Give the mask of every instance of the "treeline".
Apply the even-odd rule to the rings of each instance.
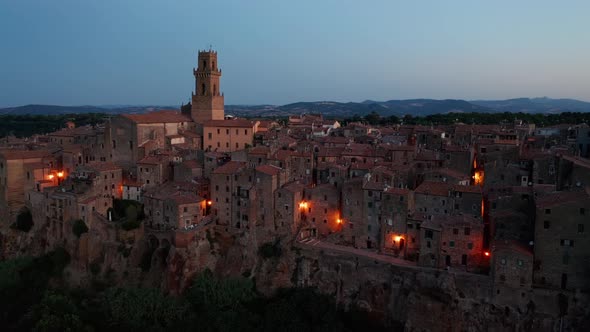
[[[67,121],[73,121],[77,126],[83,126],[89,124],[93,125],[104,122],[107,115],[99,113],[87,113],[85,114],[44,115],[0,115],[0,138],[8,136],[15,136],[20,138],[27,137],[37,134],[44,134],[56,131],[64,127]]]
[[[504,122],[511,123],[516,120],[521,120],[526,123],[533,123],[539,126],[550,126],[560,124],[577,124],[590,122],[590,113],[566,112],[555,114],[527,113],[511,113],[507,112],[501,113],[455,113],[437,114],[415,117],[411,115],[406,115],[402,117],[392,116],[384,117],[373,111],[365,116],[356,115],[343,120],[344,125],[351,122],[364,122],[373,125],[392,125],[396,124],[419,125],[449,125],[458,123],[471,124],[498,124]]]
[[[189,289],[181,296],[166,296],[159,289],[147,288],[130,288],[110,287],[104,282],[95,281],[90,289],[70,289],[60,277],[70,258],[65,250],[58,249],[39,258],[22,258],[0,262],[0,325],[3,331],[169,331],[331,331],[385,330],[379,320],[362,311],[352,308],[346,312],[336,304],[331,296],[323,295],[310,288],[280,290],[273,297],[264,297],[255,291],[254,281],[248,278],[224,279],[217,278],[208,270],[197,275]]]

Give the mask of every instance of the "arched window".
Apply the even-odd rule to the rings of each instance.
[[[213,95],[217,95],[216,83],[215,85],[214,83],[213,94]]]
[[[202,95],[205,95],[206,93],[206,86],[203,82],[202,87]]]
[[[203,60],[203,69],[205,69],[207,65],[206,60]]]

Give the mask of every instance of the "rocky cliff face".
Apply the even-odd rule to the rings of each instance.
[[[73,258],[66,272],[71,284],[83,286],[98,280],[123,285],[141,285],[161,288],[177,295],[187,288],[195,274],[207,268],[223,276],[240,276],[253,278],[259,291],[268,295],[279,288],[311,286],[333,296],[345,307],[353,305],[368,310],[375,319],[379,319],[394,329],[403,327],[408,331],[495,331],[518,330],[559,331],[560,327],[565,331],[581,330],[588,321],[583,320],[589,313],[588,298],[582,294],[565,294],[566,308],[558,309],[558,293],[548,293],[538,297],[544,299],[520,305],[499,304],[493,297],[493,286],[489,277],[464,273],[396,266],[348,254],[328,252],[308,247],[299,247],[287,239],[283,239],[280,254],[264,258],[258,251],[260,244],[249,234],[229,236],[212,228],[198,235],[184,248],[169,246],[152,247],[145,237],[142,229],[126,232],[105,223],[95,224],[92,230],[78,238],[72,234],[51,243],[62,243]],[[24,254],[36,254],[52,249],[45,245],[49,233],[41,226],[27,234],[11,230],[2,230],[2,256],[8,258]],[[564,314],[560,320],[560,309]]]

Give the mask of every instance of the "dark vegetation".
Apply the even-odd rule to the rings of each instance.
[[[112,220],[120,224],[123,229],[128,231],[140,227],[141,221],[145,219],[144,209],[142,204],[136,201],[132,200],[124,200],[117,199],[113,200],[113,207],[107,211],[112,214]]]
[[[511,123],[515,120],[521,120],[527,123],[534,123],[538,126],[549,126],[561,124],[571,124],[590,123],[590,113],[583,113],[567,112],[556,114],[526,113],[511,113],[507,112],[501,113],[456,113],[436,114],[424,116],[418,116],[406,115],[400,118],[394,115],[385,117],[375,112],[372,112],[364,116],[355,115],[342,121],[345,124],[352,122],[363,122],[375,125],[392,125],[396,124],[417,125],[449,125],[458,123],[471,124],[498,124],[503,122],[507,122]]]
[[[208,270],[196,276],[191,287],[182,295],[177,297],[164,295],[160,290],[149,288],[119,288],[101,282],[88,289],[72,289],[65,286],[62,277],[63,270],[69,261],[69,256],[62,248],[56,250],[37,258],[21,258],[0,262],[0,325],[3,331],[166,331],[335,331],[384,330],[377,319],[373,319],[365,312],[355,309],[344,312],[330,296],[320,294],[311,288],[279,290],[273,297],[264,297],[256,293],[253,279],[239,278],[219,279]]]
[[[262,257],[266,259],[272,258],[275,257],[280,257],[282,253],[282,250],[279,241],[275,241],[277,242],[268,242],[261,245],[258,250],[258,254]]]
[[[78,219],[74,221],[72,225],[72,230],[73,234],[77,236],[79,238],[82,234],[87,233],[89,229],[88,228],[84,221],[80,219]]]
[[[21,210],[17,216],[16,220],[11,226],[11,228],[19,230],[25,232],[29,232],[30,230],[33,226],[33,220],[32,215],[29,209],[25,207]]]
[[[77,126],[81,126],[89,124],[94,125],[104,122],[106,115],[99,113],[89,113],[87,114],[76,114],[54,115],[0,115],[0,137],[12,135],[18,137],[28,137],[37,134],[44,134],[56,131],[64,127],[66,122],[73,121]]]

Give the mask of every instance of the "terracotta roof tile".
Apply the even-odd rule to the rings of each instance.
[[[126,118],[136,123],[142,124],[157,123],[172,123],[189,122],[193,122],[188,116],[184,115],[177,111],[171,110],[163,110],[161,111],[157,111],[144,114],[122,114],[121,116]]]
[[[28,159],[43,158],[41,157],[51,156],[50,152],[46,150],[0,150],[0,156],[4,157],[4,159],[9,160]]]
[[[278,167],[271,165],[263,165],[256,167],[256,171],[259,172],[267,174],[273,176],[279,174],[282,169]]]
[[[246,162],[232,161],[230,161],[225,164],[217,168],[213,171],[213,174],[234,174],[238,172],[242,169],[246,167]]]

